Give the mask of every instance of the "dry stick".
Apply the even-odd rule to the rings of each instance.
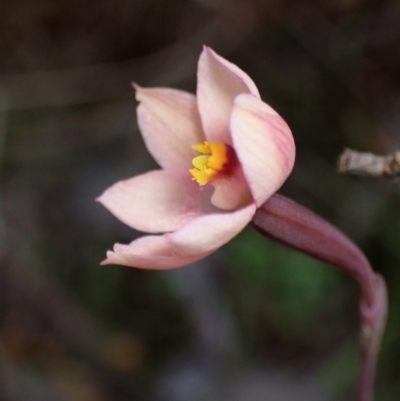
[[[360,152],[347,148],[345,148],[341,155],[339,155],[337,168],[339,172],[344,173],[381,177],[385,176],[388,177],[395,177],[400,176],[400,151],[384,156],[380,156],[369,153]]]
[[[387,303],[386,285],[382,277],[373,271],[366,257],[354,243],[335,227],[306,208],[285,197],[276,194],[258,209],[252,222],[263,235],[316,258],[350,274],[360,285],[362,293],[360,306],[361,322],[360,361],[361,359],[357,392],[357,401],[373,401],[375,370],[381,339],[386,321]]]

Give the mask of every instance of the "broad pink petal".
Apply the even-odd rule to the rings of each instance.
[[[128,245],[118,244],[114,244],[114,251],[107,251],[107,258],[102,263],[102,265],[111,264],[115,264],[145,269],[154,269],[158,270],[167,269],[171,269],[184,266],[208,256],[212,252],[200,254],[184,255],[172,248],[166,241],[165,234],[158,236],[148,236],[142,237],[132,242]]]
[[[237,155],[242,165],[243,170],[254,199],[259,208],[269,197],[279,189],[293,168],[295,156],[295,146],[292,134],[286,122],[269,106],[253,95],[239,95],[235,100],[231,120],[231,129],[234,146]]]
[[[205,47],[200,57],[198,65],[197,99],[201,118],[206,138],[210,141],[220,141],[230,144],[232,144],[229,127],[229,120],[234,98],[238,95],[243,93],[252,94],[259,97],[259,93],[257,88],[249,76],[239,68],[218,55],[208,47]]]
[[[174,233],[166,234],[166,240],[176,250],[185,255],[193,255],[205,253],[209,253],[217,249],[229,241],[245,228],[255,214],[256,208],[255,203],[251,204],[241,209],[236,210],[232,212],[219,213],[215,213],[201,216],[193,220]]]
[[[127,225],[140,231],[154,233],[170,231],[175,231],[199,215],[215,210],[210,203],[212,188],[200,187],[196,182],[192,181],[188,171],[156,170],[122,181],[118,182],[106,190],[97,200],[101,203],[115,216]]]
[[[215,189],[211,199],[211,203],[218,208],[225,210],[232,210],[244,206],[252,201],[252,196],[245,177],[244,176],[241,166],[237,166],[236,171],[231,175],[227,177],[216,178],[211,182]]]
[[[190,168],[192,158],[197,154],[190,146],[204,142],[205,137],[203,133],[195,96],[186,92],[182,91],[164,88],[144,88],[134,85],[136,90],[136,95],[137,99],[140,103],[137,109],[138,123],[147,148],[151,154],[161,167],[168,169],[179,168]]]

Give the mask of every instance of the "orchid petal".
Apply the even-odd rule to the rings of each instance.
[[[171,269],[184,266],[206,257],[211,252],[199,254],[184,255],[177,251],[166,242],[165,234],[158,236],[148,236],[142,237],[130,243],[129,245],[119,244],[114,244],[114,251],[107,251],[107,257],[102,263],[102,265],[115,264],[144,269],[154,269],[156,270]]]
[[[175,231],[199,215],[215,210],[210,202],[211,188],[201,187],[190,179],[189,171],[156,170],[118,182],[106,190],[97,200],[101,203],[117,218],[132,228],[142,231],[153,233]]]
[[[229,176],[221,178],[216,178],[211,182],[215,189],[211,199],[211,203],[218,208],[225,210],[232,210],[251,202],[252,198],[246,179],[244,176],[241,166],[237,166],[236,170]]]
[[[232,212],[226,213],[215,213],[204,215],[194,219],[177,231],[173,233],[166,234],[166,240],[176,250],[185,255],[194,255],[204,253],[208,253],[214,251],[226,243],[244,229],[246,225],[250,222],[256,211],[255,203],[251,203],[250,205]]]
[[[179,168],[188,168],[195,153],[190,146],[200,143],[204,141],[204,136],[197,107],[196,99],[192,94],[182,91],[164,88],[153,88],[147,89],[134,85],[136,92],[136,98],[140,103],[137,110],[138,120],[138,124],[148,150],[161,167],[168,169]]]
[[[259,208],[273,193],[279,189],[293,168],[295,153],[295,145],[290,129],[282,118],[269,106],[255,96],[243,94],[238,96],[235,100],[231,120],[231,131],[235,150],[240,161],[254,200]]]
[[[257,88],[249,76],[238,67],[218,55],[208,47],[205,47],[200,57],[198,65],[197,101],[206,138],[210,141],[220,141],[228,144],[232,144],[229,127],[229,121],[234,99],[238,95],[244,93],[253,95],[259,97],[259,93]]]

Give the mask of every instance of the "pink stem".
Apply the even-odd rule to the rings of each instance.
[[[387,305],[387,298],[385,282],[381,276],[373,271],[366,257],[352,241],[336,228],[306,208],[283,196],[276,194],[258,209],[253,219],[253,224],[261,233],[290,247],[314,257],[350,274],[360,285],[362,292],[360,307],[361,320],[360,367],[358,384],[356,401],[372,401],[376,364],[386,319]]]

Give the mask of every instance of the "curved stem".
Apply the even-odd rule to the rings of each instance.
[[[359,283],[362,293],[360,305],[361,325],[361,338],[360,367],[358,384],[356,401],[372,401],[376,363],[386,319],[387,305],[387,298],[385,282],[381,276],[373,271],[367,259],[360,249],[347,237],[335,227],[308,209],[285,197],[276,194],[257,210],[252,222],[255,227],[264,235],[268,237],[329,264],[348,273]]]

